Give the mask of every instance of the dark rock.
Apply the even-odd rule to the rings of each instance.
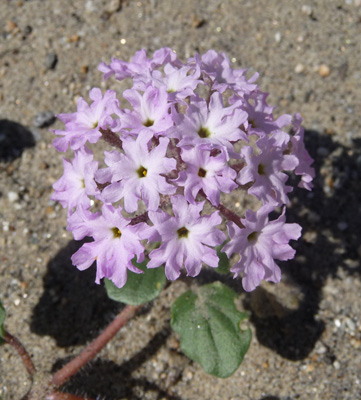
[[[58,61],[58,58],[56,53],[48,53],[46,56],[45,62],[45,66],[47,70],[51,70],[55,69],[56,66]]]

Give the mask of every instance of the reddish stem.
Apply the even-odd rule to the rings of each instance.
[[[100,335],[80,354],[75,358],[54,374],[51,382],[54,386],[59,387],[69,379],[76,373],[97,354],[136,313],[142,306],[137,306],[127,305]]]
[[[243,229],[246,227],[242,224],[241,219],[236,213],[235,213],[222,204],[221,203],[216,207],[214,206],[215,208],[221,212],[226,219],[235,223],[239,228]],[[203,190],[201,190],[200,193],[207,201],[211,204],[207,198]]]
[[[77,396],[67,393],[59,392],[55,391],[46,395],[46,396],[45,400],[94,400],[94,399],[87,397],[81,397]]]
[[[245,227],[242,223],[240,217],[232,211],[220,203],[216,208],[223,214],[226,219],[231,221],[235,223],[239,228],[244,229]]]
[[[108,143],[112,146],[117,147],[120,149],[122,149],[122,141],[119,136],[119,135],[113,132],[109,129],[107,129],[99,128],[100,133],[102,134],[102,138]]]
[[[148,218],[148,212],[144,212],[144,213],[134,217],[131,220],[130,225],[135,225],[142,222],[147,222]]]
[[[24,365],[31,377],[35,374],[36,370],[34,365],[28,353],[25,348],[18,339],[6,331],[5,330],[4,340],[9,344],[16,350],[22,361]]]

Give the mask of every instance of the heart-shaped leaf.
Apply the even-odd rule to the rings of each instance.
[[[251,330],[247,327],[241,330],[240,323],[249,317],[247,313],[238,311],[234,303],[236,293],[218,281],[186,292],[177,299],[172,306],[171,311],[172,318],[171,323],[173,329],[180,334],[182,351],[190,358],[199,363],[206,372],[221,378],[225,378],[231,376],[241,363],[249,347],[251,339]]]
[[[140,265],[133,260],[133,265],[145,272],[141,274],[138,274],[128,271],[127,283],[121,289],[115,286],[112,281],[105,279],[105,285],[107,292],[109,298],[116,301],[132,305],[140,305],[148,302],[157,297],[165,285],[166,279],[164,271],[164,268],[160,267],[159,268],[149,269],[146,267],[148,260],[144,260]]]

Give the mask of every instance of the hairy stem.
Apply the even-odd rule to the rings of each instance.
[[[242,224],[241,219],[236,213],[235,213],[220,203],[216,208],[219,210],[226,219],[235,223],[239,228],[243,229],[246,227]]]
[[[53,386],[59,387],[68,380],[76,373],[96,355],[136,313],[142,306],[137,306],[127,305],[100,335],[80,354],[75,358],[54,374],[51,382]]]
[[[81,397],[77,396],[67,393],[59,392],[55,391],[46,395],[46,396],[45,400],[94,400],[94,399],[87,397]]]
[[[117,147],[120,149],[122,149],[122,142],[118,134],[115,133],[108,129],[99,128],[100,133],[101,131],[102,137],[103,139],[112,146]]]
[[[36,370],[34,365],[30,357],[30,356],[25,348],[18,339],[6,331],[5,332],[4,339],[6,343],[10,344],[16,350],[22,361],[24,365],[31,377],[35,374]]]
[[[235,223],[239,228],[244,229],[245,227],[242,223],[240,217],[235,213],[222,204],[221,203],[217,206],[213,206],[207,198],[203,190],[199,192],[211,205],[221,212],[221,213],[226,219]]]
[[[135,225],[142,222],[147,222],[148,218],[148,212],[145,212],[141,214],[132,218],[130,224],[131,225]]]

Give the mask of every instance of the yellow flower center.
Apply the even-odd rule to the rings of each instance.
[[[120,238],[122,234],[120,230],[116,227],[114,227],[110,230],[112,230],[114,238]]]
[[[182,227],[178,229],[177,232],[179,238],[183,238],[183,237],[187,238],[188,236],[189,231],[188,230],[186,227]]]
[[[141,178],[146,177],[147,175],[147,169],[142,166],[140,166],[137,171],[138,177]]]

